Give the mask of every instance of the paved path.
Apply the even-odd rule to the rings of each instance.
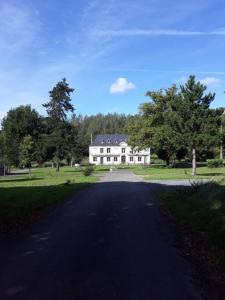
[[[104,176],[99,183],[93,184],[86,189],[77,193],[68,201],[52,210],[43,218],[28,230],[17,236],[12,236],[0,241],[0,299],[43,300],[109,300],[113,299],[122,300],[188,300],[215,299],[203,281],[199,279],[199,273],[189,260],[183,257],[176,246],[176,233],[174,227],[161,215],[152,191],[153,184],[142,182],[140,178],[127,171],[115,171]],[[207,294],[208,298],[203,297]]]

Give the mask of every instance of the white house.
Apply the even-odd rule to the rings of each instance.
[[[111,135],[97,135],[89,147],[89,163],[97,165],[111,165],[116,164],[114,165],[125,164],[150,164],[150,148],[143,150],[132,149],[128,144],[128,135],[120,134],[115,134]]]

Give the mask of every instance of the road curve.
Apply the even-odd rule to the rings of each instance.
[[[199,272],[195,266],[183,256],[176,246],[176,232],[173,225],[161,214],[153,192],[156,184],[143,182],[140,178],[127,171],[122,170],[109,173],[102,177],[100,181],[77,193],[63,204],[46,213],[44,217],[29,229],[20,234],[0,240],[0,299],[37,300],[109,300],[113,299],[122,300],[188,300],[217,299],[216,295],[209,289],[204,281],[199,278]]]

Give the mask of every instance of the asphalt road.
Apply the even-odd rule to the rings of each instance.
[[[43,300],[102,300],[109,300],[113,299],[122,300],[182,300],[217,299],[213,291],[209,289],[198,268],[179,250],[176,231],[173,225],[161,214],[153,192],[156,184],[143,182],[129,171],[117,171],[108,174],[102,178],[99,183],[93,184],[86,189],[75,194],[71,199],[48,212],[44,217],[29,229],[20,234],[7,237],[0,241],[0,299]]]

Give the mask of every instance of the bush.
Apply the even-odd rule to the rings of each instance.
[[[85,176],[89,176],[93,173],[94,169],[95,168],[91,165],[87,165],[89,166],[85,166],[82,171],[84,175]]]
[[[224,166],[224,161],[221,159],[212,159],[207,161],[207,166],[210,168],[219,168]]]

